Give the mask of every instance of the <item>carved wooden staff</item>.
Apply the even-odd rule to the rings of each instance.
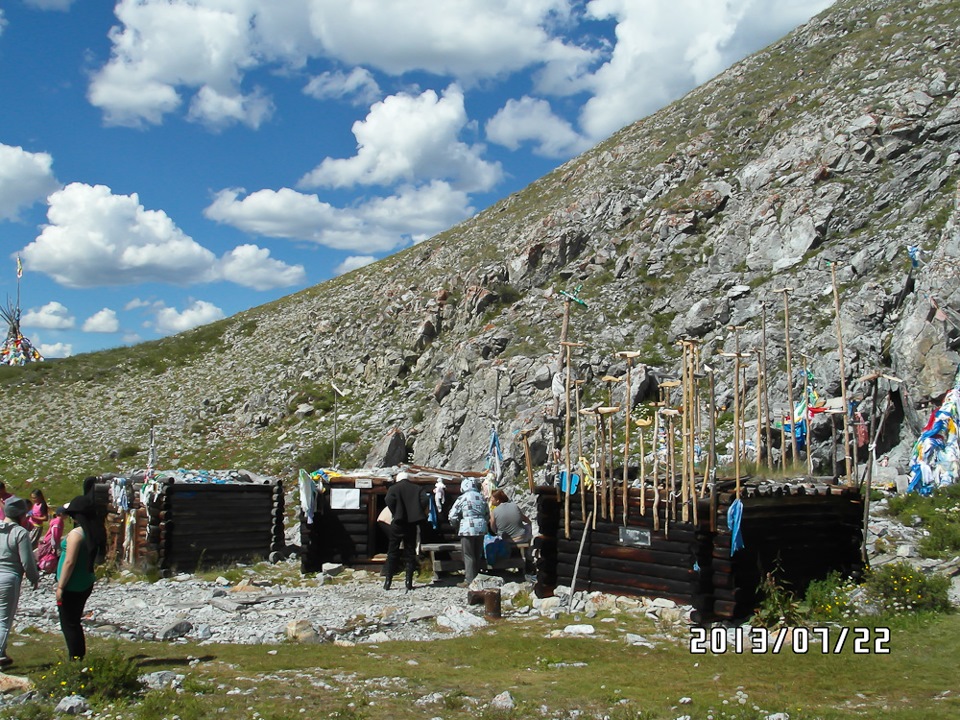
[[[571,352],[573,347],[583,347],[584,343],[574,343],[563,341],[561,345],[565,351],[565,369],[566,373],[565,384],[565,433],[564,437],[566,473],[566,488],[564,504],[565,536],[568,540],[570,536],[570,496],[573,491],[573,469],[571,463],[571,424],[570,420],[571,410],[570,395],[572,370],[571,365]]]
[[[627,526],[628,514],[628,479],[631,407],[632,403],[632,389],[631,385],[633,360],[642,354],[636,351],[621,351],[616,355],[627,359],[627,364],[625,405],[625,432],[622,489],[623,517],[623,525]]]
[[[830,262],[835,315],[836,333],[838,342],[841,395],[843,406],[843,429],[845,465],[847,485],[853,485],[854,483],[851,465],[849,415],[845,371],[844,349],[841,326],[840,307],[839,295],[836,276],[836,261]]]
[[[526,469],[528,481],[528,488],[531,493],[535,491],[531,452],[528,436],[533,433],[536,429],[524,429],[519,432],[520,437],[523,444]]]
[[[654,452],[653,463],[653,503],[652,510],[654,531],[659,530],[659,484],[658,480],[659,474],[659,439],[660,417],[660,406],[663,403],[658,403],[654,410],[653,429],[653,448]]]
[[[593,504],[592,515],[593,529],[596,527],[598,504],[598,486],[600,482],[599,448],[600,446],[600,419],[596,412],[596,408],[587,408],[582,411],[585,416],[594,418],[594,438],[593,457],[594,455],[593,467],[594,473],[592,487]],[[585,494],[581,496],[582,504],[586,504]]]
[[[665,510],[665,520],[669,514],[671,520],[675,512],[676,492],[676,481],[675,472],[676,468],[674,426],[673,418],[680,412],[672,408],[671,394],[673,389],[681,386],[681,382],[677,380],[669,380],[660,383],[661,395],[661,401],[663,405],[661,412],[664,422],[666,434],[665,441],[665,470],[664,487],[669,505]]]
[[[578,443],[578,465],[583,456],[583,443],[581,423],[580,417],[581,413],[580,398],[580,389],[586,380],[574,380],[576,403],[576,428]],[[581,475],[580,488],[581,486],[581,504],[582,518],[583,522],[587,522],[587,514],[585,496],[586,489]]]
[[[709,449],[705,466],[703,481],[700,492],[700,498],[704,497],[706,491],[708,479],[716,470],[716,412],[715,389],[714,371],[711,366],[703,365],[708,377],[709,405],[710,416],[709,427]]]
[[[634,422],[638,426],[638,430],[640,449],[640,515],[644,517],[645,513],[646,469],[644,439],[644,428],[649,427],[653,421],[648,418],[639,418]]]
[[[613,415],[620,411],[620,406],[606,406],[597,409],[602,418],[606,418],[609,443],[610,472],[608,481],[605,486],[604,498],[607,503],[607,507],[605,511],[605,517],[610,520],[613,520],[615,512],[615,498],[613,468],[614,447],[613,426]]]
[[[795,409],[793,393],[792,361],[791,354],[788,298],[789,293],[793,291],[793,287],[784,287],[774,291],[783,293],[784,309],[785,347],[786,355],[787,385],[789,412],[790,417],[792,462],[797,462],[798,458],[798,450],[796,438],[795,417]],[[786,448],[782,448],[782,453],[785,449]],[[784,468],[787,466],[783,463]]]

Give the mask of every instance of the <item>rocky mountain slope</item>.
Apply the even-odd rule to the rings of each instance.
[[[636,350],[632,401],[645,401],[653,379],[679,376],[678,338],[695,338],[716,372],[718,397],[731,398],[732,363],[717,353],[761,348],[765,318],[771,405],[787,405],[782,288],[788,288],[794,380],[799,395],[802,354],[822,396],[839,396],[840,376],[831,276],[836,270],[847,386],[856,398],[869,396],[871,386],[856,379],[879,369],[903,380],[883,441],[885,449],[911,444],[929,411],[926,405],[950,387],[957,367],[960,299],[960,104],[956,28],[960,26],[960,5],[949,0],[844,0],[780,41],[487,210],[429,241],[316,287],[165,341],[0,372],[0,397],[7,411],[0,436],[0,473],[9,478],[81,476],[94,470],[144,466],[150,424],[155,426],[160,465],[239,466],[284,476],[328,449],[334,432],[331,382],[350,394],[337,400],[338,453],[344,464],[371,452],[371,461],[395,461],[388,439],[418,464],[465,469],[482,468],[494,424],[499,430],[509,474],[519,471],[524,459],[514,431],[531,427],[534,461],[541,465],[556,441],[551,381],[559,359],[565,291],[585,301],[570,308],[569,340],[585,344],[572,354],[585,405],[608,401],[603,376],[624,376],[627,365],[615,353]],[[747,397],[753,397],[757,371],[748,359]],[[911,268],[909,246],[919,247],[919,266]]]

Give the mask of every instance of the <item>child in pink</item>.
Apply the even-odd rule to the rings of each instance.
[[[51,520],[47,531],[37,547],[36,551],[37,565],[42,572],[51,573],[55,571],[59,560],[61,540],[62,540],[65,514],[65,508],[61,506],[56,508],[55,516]]]

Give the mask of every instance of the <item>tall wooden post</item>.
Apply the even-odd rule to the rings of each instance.
[[[830,262],[835,314],[836,332],[838,342],[841,395],[843,406],[843,428],[846,480],[848,485],[854,485],[853,472],[851,466],[849,416],[849,410],[846,384],[844,350],[841,326],[840,306],[839,295],[836,277],[836,262]]]
[[[804,404],[807,409],[805,418],[808,422],[806,430],[806,451],[805,449],[807,473],[809,477],[813,477],[812,452],[812,437],[811,426],[809,422],[810,417],[809,406],[810,389],[809,384],[809,374],[807,368],[807,356],[801,353],[802,361],[802,370],[804,378],[804,398],[806,402]]]
[[[762,375],[764,416],[766,431],[767,464],[769,470],[773,471],[772,441],[771,416],[769,403],[768,382],[768,376],[766,326],[766,299],[761,303],[762,313],[762,333],[761,337],[762,349]]]
[[[716,454],[716,411],[714,371],[711,366],[703,365],[708,377],[709,407],[710,414],[709,429],[709,447],[707,461],[704,472],[704,478],[700,493],[701,498],[705,496],[708,479],[711,475],[711,473],[715,474],[717,461]]]
[[[578,447],[578,466],[583,457],[583,442],[581,422],[580,390],[586,380],[578,379],[573,382],[575,388],[576,408],[576,428]],[[587,518],[586,500],[585,496],[586,490],[581,473],[581,480],[580,484],[581,492],[581,513],[582,521],[586,524]]]
[[[526,429],[520,431],[520,437],[523,444],[526,470],[528,482],[528,488],[531,494],[535,491],[534,477],[532,465],[531,449],[529,443],[529,436],[535,429]]]
[[[568,540],[570,536],[570,497],[573,491],[573,470],[571,462],[571,410],[570,395],[572,370],[571,363],[571,351],[573,347],[583,347],[582,343],[561,342],[561,346],[565,349],[565,368],[566,372],[565,391],[565,433],[564,437],[566,476],[566,486],[564,506],[565,536]]]
[[[787,386],[791,434],[792,463],[798,461],[798,451],[796,439],[795,418],[795,408],[793,392],[792,361],[791,353],[788,296],[794,289],[789,287],[785,287],[776,291],[783,293],[784,309],[785,344],[787,371]]]
[[[756,396],[757,425],[755,434],[756,466],[756,471],[759,473],[762,463],[761,452],[762,442],[761,431],[763,404],[762,399],[762,375],[761,352],[758,348],[754,351],[757,356],[757,381]]]
[[[623,516],[623,525],[627,526],[628,514],[628,479],[630,436],[630,429],[632,398],[632,389],[631,385],[633,360],[642,354],[637,351],[623,351],[616,354],[620,357],[626,358],[627,364],[625,405],[625,432],[622,488]]]

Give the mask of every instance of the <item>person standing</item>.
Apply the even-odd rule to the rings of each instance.
[[[413,590],[413,580],[417,567],[417,543],[418,529],[427,518],[427,511],[430,499],[422,487],[412,482],[408,473],[402,471],[396,475],[396,481],[387,491],[385,499],[386,505],[392,514],[389,543],[385,571],[384,589],[389,590],[400,559],[400,546],[403,545],[406,571],[405,586],[407,591]]]
[[[461,545],[464,562],[465,581],[458,586],[464,587],[469,586],[479,572],[483,558],[483,540],[488,530],[489,516],[488,505],[478,490],[474,480],[466,477],[461,483],[461,493],[451,508],[448,517],[451,524],[459,522],[458,533],[461,538]]]
[[[65,507],[65,512],[74,522],[75,526],[61,542],[61,552],[56,574],[56,598],[61,629],[65,640],[69,659],[81,659],[87,654],[82,619],[85,604],[92,591],[95,580],[94,564],[99,552],[103,534],[97,527],[95,507],[89,496],[81,495],[70,501]]]
[[[35,552],[38,567],[42,573],[53,573],[57,568],[60,556],[66,510],[63,506],[58,506],[55,510],[45,535],[37,546]]]
[[[43,536],[46,524],[49,519],[49,508],[42,491],[38,488],[31,491],[30,496],[31,506],[27,516],[28,524],[30,531],[32,546],[36,548]]]
[[[10,666],[14,661],[7,655],[7,643],[19,602],[22,580],[25,575],[34,589],[38,589],[39,573],[34,556],[29,532],[24,524],[28,510],[27,501],[11,495],[3,504],[5,517],[0,523],[0,669]]]

